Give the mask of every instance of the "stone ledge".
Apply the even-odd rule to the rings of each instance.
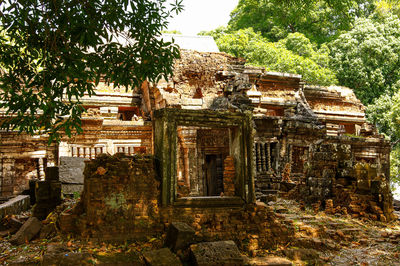
[[[13,198],[2,204],[0,204],[0,219],[1,219],[7,215],[13,214],[17,214],[21,212],[29,209],[30,205],[30,196],[28,195],[20,195]]]
[[[206,207],[204,208],[211,207],[241,207],[246,203],[239,197],[229,197],[223,196],[225,197],[215,196],[204,196],[202,197],[183,197],[176,200],[173,204],[176,207]]]

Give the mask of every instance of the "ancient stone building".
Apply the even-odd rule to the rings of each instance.
[[[337,211],[384,221],[393,219],[391,194],[389,188],[389,161],[390,145],[366,120],[363,106],[350,89],[341,87],[318,87],[305,85],[300,76],[282,73],[267,72],[263,69],[245,65],[245,61],[222,53],[211,53],[182,50],[182,58],[176,61],[174,75],[156,84],[145,82],[142,86],[126,93],[122,93],[104,85],[100,86],[96,96],[82,99],[87,112],[83,120],[84,133],[69,139],[65,137],[60,144],[46,145],[46,135],[35,138],[8,132],[1,133],[0,156],[0,191],[3,196],[17,194],[26,189],[28,179],[41,179],[46,165],[58,165],[60,157],[80,157],[90,159],[101,153],[154,154],[157,160],[156,167],[161,177],[161,197],[164,204],[196,200],[202,198],[214,199],[229,196],[237,196],[246,202],[273,200],[278,193],[284,193],[310,203],[320,202],[323,207],[326,199],[332,199]]]

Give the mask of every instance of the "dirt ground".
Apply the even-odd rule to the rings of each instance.
[[[314,213],[309,207],[301,211],[298,202],[278,198],[278,201],[269,203],[283,223],[288,223],[293,225],[295,229],[295,235],[290,243],[285,246],[280,246],[273,250],[259,250],[249,253],[243,252],[247,265],[273,265],[266,263],[266,259],[272,256],[290,260],[295,265],[400,265],[400,222],[396,221],[388,224],[377,222],[354,219],[347,215],[327,215],[323,212]],[[99,243],[74,237],[70,235],[65,235],[55,231],[51,237],[41,239],[37,238],[28,243],[18,246],[14,246],[9,243],[10,235],[0,237],[0,265],[136,265],[144,265],[142,252],[163,247],[165,235],[139,242],[117,244]],[[29,216],[29,212],[13,218],[24,220]],[[67,208],[75,202],[71,201],[64,203],[63,209]]]

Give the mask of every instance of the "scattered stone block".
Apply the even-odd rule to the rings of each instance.
[[[48,239],[56,235],[57,231],[56,227],[54,223],[50,223],[45,225],[44,225],[40,231],[40,236],[38,236],[42,239]]]
[[[216,242],[205,242],[191,245],[190,248],[191,255],[193,259],[194,265],[200,266],[219,265],[244,265],[244,261],[236,245],[233,241],[218,241]]]
[[[167,248],[162,248],[162,249],[151,251],[144,252],[143,255],[145,261],[147,265],[152,266],[159,266],[182,265],[182,264],[175,254],[174,254]]]
[[[32,210],[33,216],[38,218],[43,221],[51,211],[52,212],[55,208],[55,207],[61,203],[61,182],[57,181],[58,177],[58,167],[49,167],[46,171],[46,181],[41,181],[37,182],[35,193],[36,197],[36,203]]]
[[[169,226],[165,243],[166,246],[172,250],[175,251],[189,247],[190,244],[193,244],[194,239],[195,235],[195,230],[191,227],[185,223],[179,222],[172,222]]]
[[[69,157],[61,156],[60,158],[59,171],[59,175],[60,181],[64,184],[83,184],[84,182],[84,178],[83,171],[85,167],[85,160],[87,160],[88,159],[77,157]]]
[[[35,217],[30,217],[24,224],[15,235],[11,238],[9,242],[14,245],[20,245],[25,243],[31,240],[34,236],[38,234],[42,227],[42,222],[41,224],[40,220]]]
[[[65,233],[71,233],[75,231],[76,229],[76,220],[77,216],[73,214],[67,213],[61,213],[58,221],[60,230]]]
[[[49,166],[46,168],[45,175],[45,180],[48,181],[58,182],[59,180],[59,168],[56,166]]]

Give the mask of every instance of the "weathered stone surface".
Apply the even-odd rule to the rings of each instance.
[[[30,205],[30,199],[29,195],[20,195],[13,198],[12,198],[4,203],[0,204],[0,221],[4,216],[8,215],[17,214],[21,212],[29,209]]]
[[[159,181],[155,178],[154,160],[152,156],[143,156],[139,155],[132,157],[127,157],[121,154],[117,154],[113,156],[102,155],[91,161],[86,165],[85,172],[85,186],[84,197],[82,197],[82,210],[86,215],[78,222],[84,230],[80,232],[84,235],[89,233],[91,237],[104,240],[123,241],[130,239],[137,239],[161,232],[165,228],[157,219],[159,216],[159,206],[157,201],[159,194]],[[72,231],[71,222],[67,216],[60,219],[67,221],[63,223],[62,230]]]
[[[57,231],[55,223],[48,223],[50,224],[43,225],[42,229],[40,231],[40,236],[38,236],[42,239],[50,238],[56,235]]]
[[[84,185],[82,184],[62,184],[61,187],[62,192],[64,195],[67,194],[81,193],[83,191],[84,187]]]
[[[20,245],[31,240],[34,236],[38,234],[42,227],[42,223],[35,217],[30,217],[24,224],[14,236],[10,239],[10,243],[14,245]]]
[[[206,242],[195,244],[190,246],[190,249],[194,264],[199,266],[218,265],[244,265],[244,261],[236,245],[233,241],[219,241],[215,242]]]
[[[66,233],[71,233],[75,231],[76,229],[76,224],[75,226],[76,220],[76,215],[68,213],[61,213],[58,220],[60,230]]]
[[[83,184],[84,182],[84,177],[83,173],[85,166],[85,165],[84,161],[88,159],[77,157],[68,157],[60,156],[59,170],[60,182],[64,183],[73,184]]]
[[[147,265],[152,266],[163,266],[178,265],[182,265],[182,264],[175,254],[174,254],[167,248],[162,248],[162,249],[151,251],[144,252],[143,255],[145,261]]]
[[[279,257],[272,256],[274,257],[257,257],[249,259],[247,263],[252,266],[291,266],[294,264],[289,260],[285,258]]]
[[[45,175],[45,180],[48,181],[58,182],[59,180],[59,167],[55,166],[50,166],[46,168]]]
[[[185,223],[179,222],[172,222],[169,226],[165,243],[166,246],[175,251],[189,247],[189,245],[193,243],[195,235],[195,230],[191,227]]]

